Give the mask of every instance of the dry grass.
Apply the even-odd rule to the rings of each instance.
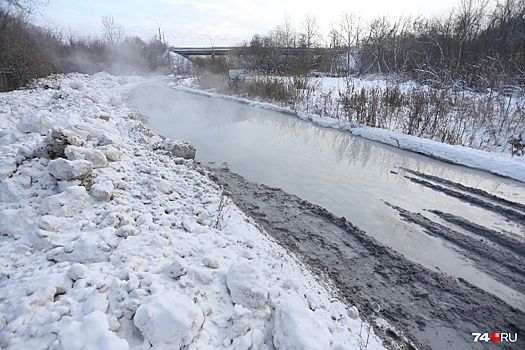
[[[365,88],[357,89],[353,84],[349,83],[344,91],[339,91],[339,98],[334,102],[340,106],[343,113],[336,116],[348,122],[375,127],[401,130],[403,133],[431,139],[450,144],[458,144],[474,148],[492,150],[497,148],[506,147],[505,143],[523,132],[525,125],[525,100],[496,94],[475,94],[468,92],[420,87],[403,90],[394,85],[383,89],[377,88]]]
[[[289,77],[269,76],[251,76],[242,84],[228,86],[226,76],[207,73],[198,79],[201,88],[215,88],[218,93],[230,94],[267,101],[299,111],[335,118],[350,123],[394,130],[399,130],[406,134],[426,138],[453,145],[462,145],[478,149],[507,151],[515,155],[523,155],[521,136],[525,131],[525,98],[494,93],[480,94],[462,90],[446,89],[437,89],[421,86],[402,88],[396,83],[364,87],[357,86],[350,78],[342,89],[323,90],[321,80],[302,76]]]

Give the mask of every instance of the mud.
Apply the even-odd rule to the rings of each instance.
[[[434,214],[444,220],[468,231],[476,234],[481,237],[480,239],[482,242],[484,238],[505,249],[517,255],[521,258],[525,258],[525,243],[519,240],[496,231],[477,224],[459,216],[448,213],[445,213],[438,210],[429,210],[430,213]]]
[[[387,320],[393,327],[387,329],[375,327],[377,332],[391,348],[446,349],[477,349],[492,348],[489,343],[474,343],[472,332],[501,332],[518,333],[518,342],[496,344],[499,349],[525,349],[525,313],[509,305],[502,300],[476,287],[464,280],[454,278],[444,273],[435,272],[408,260],[404,256],[381,244],[344,218],[337,217],[323,208],[286,193],[281,190],[250,182],[226,169],[214,168],[212,177],[222,184],[233,201],[250,216],[270,235],[295,255],[320,276],[329,279],[341,299],[359,308],[361,316],[373,323],[378,317]],[[493,260],[479,254],[479,260]],[[508,268],[510,274],[521,275]]]
[[[449,196],[454,197],[479,207],[493,212],[506,218],[506,219],[521,225],[525,227],[525,212],[521,203],[512,202],[490,194],[484,191],[477,189],[468,187],[448,180],[406,169],[404,170],[418,176],[419,178],[404,175],[406,178],[413,182],[443,193]],[[424,179],[432,180],[447,185],[447,187],[436,184]],[[454,188],[462,190],[460,191],[454,189]]]
[[[520,203],[508,200],[497,196],[480,189],[471,187],[455,182],[432,175],[409,169],[405,168],[400,168],[404,171],[425,179],[439,183],[440,183],[455,189],[477,195],[481,197],[499,204],[507,206],[525,213],[525,204]]]
[[[441,238],[453,243],[462,249],[462,254],[472,260],[479,269],[491,275],[495,279],[516,290],[521,293],[525,293],[525,261],[521,251],[519,255],[514,255],[505,249],[501,249],[490,241],[481,239],[476,239],[440,224],[433,221],[418,213],[414,213],[388,203],[387,204],[398,211],[404,220],[417,224],[424,228],[425,232],[432,236]],[[470,228],[472,233],[478,233],[475,226],[471,225]],[[441,215],[447,215],[438,211],[432,211]]]

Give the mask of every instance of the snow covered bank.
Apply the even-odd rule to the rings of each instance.
[[[332,296],[313,276],[282,248],[258,230],[254,225],[191,160],[177,157],[181,144],[165,140],[151,132],[125,103],[125,94],[141,81],[133,78],[120,79],[101,72],[93,76],[74,74],[41,80],[34,89],[0,94],[0,290],[0,348],[103,349],[306,349],[377,349],[382,348],[381,342],[359,318],[355,308],[348,308]],[[192,150],[186,147],[184,154],[191,158]]]
[[[458,164],[486,171],[525,182],[525,157],[511,157],[510,153],[494,152],[489,152],[458,145],[451,145],[424,138],[404,134],[400,131],[375,128],[359,125],[341,120],[310,113],[298,112],[288,108],[265,102],[261,102],[233,96],[222,95],[212,91],[199,90],[191,79],[183,79],[176,82],[168,83],[171,87],[212,97],[228,98],[257,107],[269,109],[295,115],[304,120],[310,121],[318,125],[347,131],[354,135],[393,146],[422,154],[451,163]],[[341,78],[324,78],[322,82],[325,90],[336,90],[345,84]],[[359,87],[377,84],[380,88],[385,86],[385,81],[369,81],[358,79],[355,84]],[[409,88],[411,83],[405,83],[402,88]]]

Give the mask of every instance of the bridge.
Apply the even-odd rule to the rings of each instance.
[[[204,55],[211,56],[216,56],[214,55],[222,56],[231,54],[239,49],[234,47],[169,47],[168,50],[175,53],[179,54],[185,57],[194,56],[200,56]]]
[[[347,52],[347,49],[343,48],[316,48],[294,47],[258,47],[254,48],[248,47],[169,47],[168,50],[181,55],[187,58],[191,56],[221,56],[235,54],[257,53],[261,53],[265,51],[274,53],[278,52],[282,54],[290,54],[294,55],[311,53],[309,54],[319,54],[327,51],[333,54],[341,54]]]

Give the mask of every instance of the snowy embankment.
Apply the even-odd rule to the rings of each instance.
[[[119,79],[101,72],[93,76],[75,74],[42,80],[32,89],[0,94],[0,306],[0,347],[12,349],[149,349],[342,349],[381,349],[381,342],[367,324],[361,321],[355,308],[348,308],[336,299],[301,265],[282,248],[258,230],[249,219],[221,193],[221,189],[190,161],[173,155],[178,144],[150,132],[123,100],[139,79]]]
[[[210,91],[199,90],[191,79],[181,79],[168,85],[181,90],[190,91],[212,97],[228,98],[254,106],[295,115],[304,120],[309,121],[321,126],[348,131],[354,135],[432,157],[444,161],[486,171],[520,181],[525,183],[525,156],[518,156],[512,157],[509,152],[504,153],[496,151],[490,152],[475,149],[459,145],[451,145],[428,139],[406,134],[396,130],[391,130],[358,125],[330,117],[298,111],[266,102],[261,102],[239,97],[223,95]],[[343,78],[322,78],[322,88],[317,94],[336,89],[344,84]],[[375,85],[382,86],[386,83],[380,80],[366,81],[360,79],[356,81],[357,86],[366,85]],[[405,88],[409,87],[411,83],[406,83]]]

